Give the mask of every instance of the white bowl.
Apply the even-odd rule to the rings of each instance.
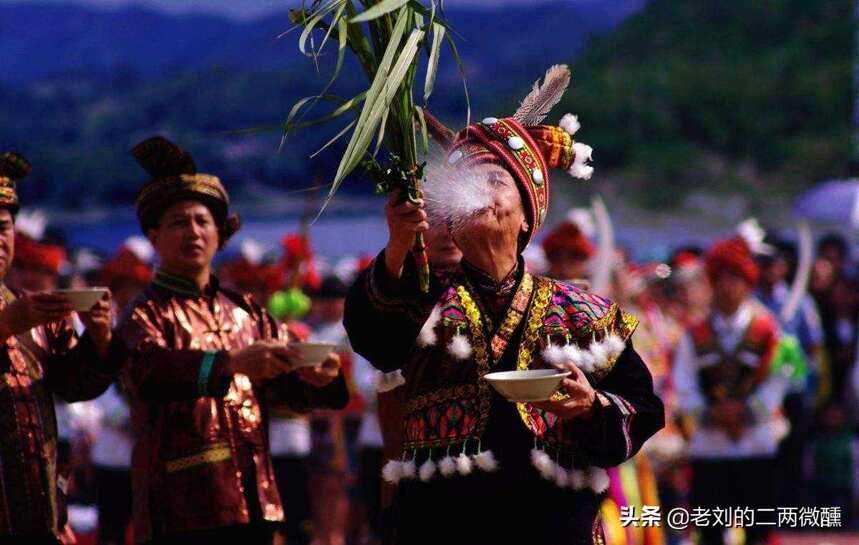
[[[295,367],[315,366],[324,362],[331,353],[335,351],[336,344],[324,342],[297,342],[290,345],[296,348],[303,358],[303,362]]]
[[[56,293],[65,295],[71,303],[74,311],[81,312],[87,312],[108,292],[108,288],[99,287],[94,288],[76,289],[63,289],[55,290]]]
[[[482,377],[492,385],[499,394],[511,401],[518,402],[535,402],[549,400],[558,389],[563,379],[571,374],[569,371],[563,371],[552,369],[540,369],[536,370],[521,370],[490,373]]]

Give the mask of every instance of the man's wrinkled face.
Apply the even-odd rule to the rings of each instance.
[[[159,257],[161,265],[171,272],[194,275],[199,273],[211,264],[219,245],[219,230],[212,214],[208,207],[198,201],[182,201],[174,204],[165,210],[157,227],[148,231],[148,236]]]
[[[484,246],[489,243],[509,245],[516,249],[520,235],[528,231],[528,226],[519,189],[512,175],[500,165],[486,163],[475,166],[471,174],[482,177],[492,190],[493,200],[490,206],[478,212],[453,234],[454,241],[466,257],[474,247]]]
[[[0,210],[0,281],[4,280],[14,258],[14,241],[15,237],[14,220],[11,212],[4,208]]]

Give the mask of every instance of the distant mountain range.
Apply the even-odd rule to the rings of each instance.
[[[0,4],[0,81],[18,85],[40,78],[127,68],[146,78],[216,66],[245,71],[283,69],[304,61],[296,50],[296,34],[291,34],[278,41],[278,36],[292,26],[285,11],[246,21],[241,21],[208,14],[175,15],[135,6],[112,10],[103,10],[74,4],[28,3]],[[610,29],[644,4],[644,0],[577,0],[497,7],[458,7],[455,2],[448,2],[447,15],[455,30],[463,36],[461,47],[473,72],[503,66],[516,70],[526,65],[569,58],[580,50],[590,35]]]
[[[327,77],[325,61],[320,75],[314,75],[312,63],[297,51],[297,33],[276,39],[291,26],[286,12],[245,21],[203,14],[173,15],[139,7],[103,10],[71,4],[29,3],[0,5],[0,149],[16,149],[33,159],[34,173],[20,188],[28,203],[69,208],[99,207],[130,203],[144,176],[127,152],[139,139],[154,133],[166,134],[194,153],[200,169],[220,174],[239,198],[271,201],[272,192],[301,189],[332,173],[336,150],[311,162],[307,158],[337,127],[292,134],[277,154],[278,132],[238,135],[230,131],[279,124],[297,98],[317,92]],[[492,8],[459,6],[449,1],[446,16],[459,36],[458,45],[467,68],[474,115],[487,115],[501,104],[511,105],[550,64],[573,61],[593,35],[609,31],[642,6],[645,0],[579,0]],[[445,53],[431,107],[441,118],[465,120],[465,106],[461,83],[452,58]],[[356,68],[347,66],[336,90],[345,95],[356,88],[362,76]],[[365,191],[369,184],[347,184],[349,190]]]

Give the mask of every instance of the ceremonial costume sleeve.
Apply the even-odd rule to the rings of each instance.
[[[706,408],[707,404],[699,385],[697,360],[694,350],[693,340],[688,332],[681,337],[676,349],[672,367],[672,380],[676,395],[678,411],[682,414],[690,416],[696,419],[700,417]]]
[[[63,322],[46,326],[45,331],[48,340],[49,354],[43,365],[47,385],[52,392],[67,402],[73,402],[93,399],[104,393],[117,376],[127,354],[123,344],[114,334],[108,347],[105,358],[100,358],[95,346],[87,332],[78,338],[69,322]]]
[[[126,385],[144,400],[165,401],[194,399],[201,397],[223,397],[228,391],[230,380],[224,380],[224,366],[227,356],[227,352],[169,348],[166,337],[168,330],[151,308],[143,306],[134,307],[117,330],[129,352],[127,368],[125,372]]]
[[[350,290],[346,302],[344,322],[353,349],[384,373],[400,369],[414,347],[418,334],[432,311],[433,301],[431,296],[420,293],[415,268],[410,258],[406,260],[402,276],[398,281],[389,280],[385,265],[383,251],[357,279]],[[431,286],[431,294],[436,286]]]
[[[594,405],[594,411],[588,419],[576,419],[572,421],[572,439],[586,451],[592,465],[603,467],[616,466],[635,455],[647,439],[664,426],[664,405],[654,391],[651,374],[639,355],[629,342],[612,369],[596,387],[597,391],[609,400],[611,404],[604,406],[597,401]]]

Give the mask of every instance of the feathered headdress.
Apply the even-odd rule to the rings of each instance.
[[[751,285],[756,285],[759,277],[759,267],[755,259],[755,255],[767,255],[772,253],[772,248],[763,242],[765,237],[765,232],[754,218],[750,218],[741,223],[737,229],[737,235],[732,238],[716,242],[707,254],[705,259],[708,276],[713,280],[724,272],[729,271],[741,276]]]
[[[571,114],[564,115],[558,126],[541,124],[553,107],[559,103],[570,82],[570,71],[566,65],[555,65],[548,70],[542,81],[535,82],[531,91],[522,101],[518,109],[511,117],[503,118],[488,117],[456,134],[428,113],[424,112],[428,133],[447,150],[447,164],[451,166],[470,165],[485,162],[499,163],[511,173],[522,191],[530,226],[529,242],[543,223],[548,209],[549,189],[548,169],[558,168],[577,178],[589,179],[594,169],[588,164],[592,155],[592,147],[573,141],[573,135],[581,128],[577,117]],[[427,181],[425,192],[432,193],[431,180]],[[482,198],[481,194],[475,194],[475,198]]]

